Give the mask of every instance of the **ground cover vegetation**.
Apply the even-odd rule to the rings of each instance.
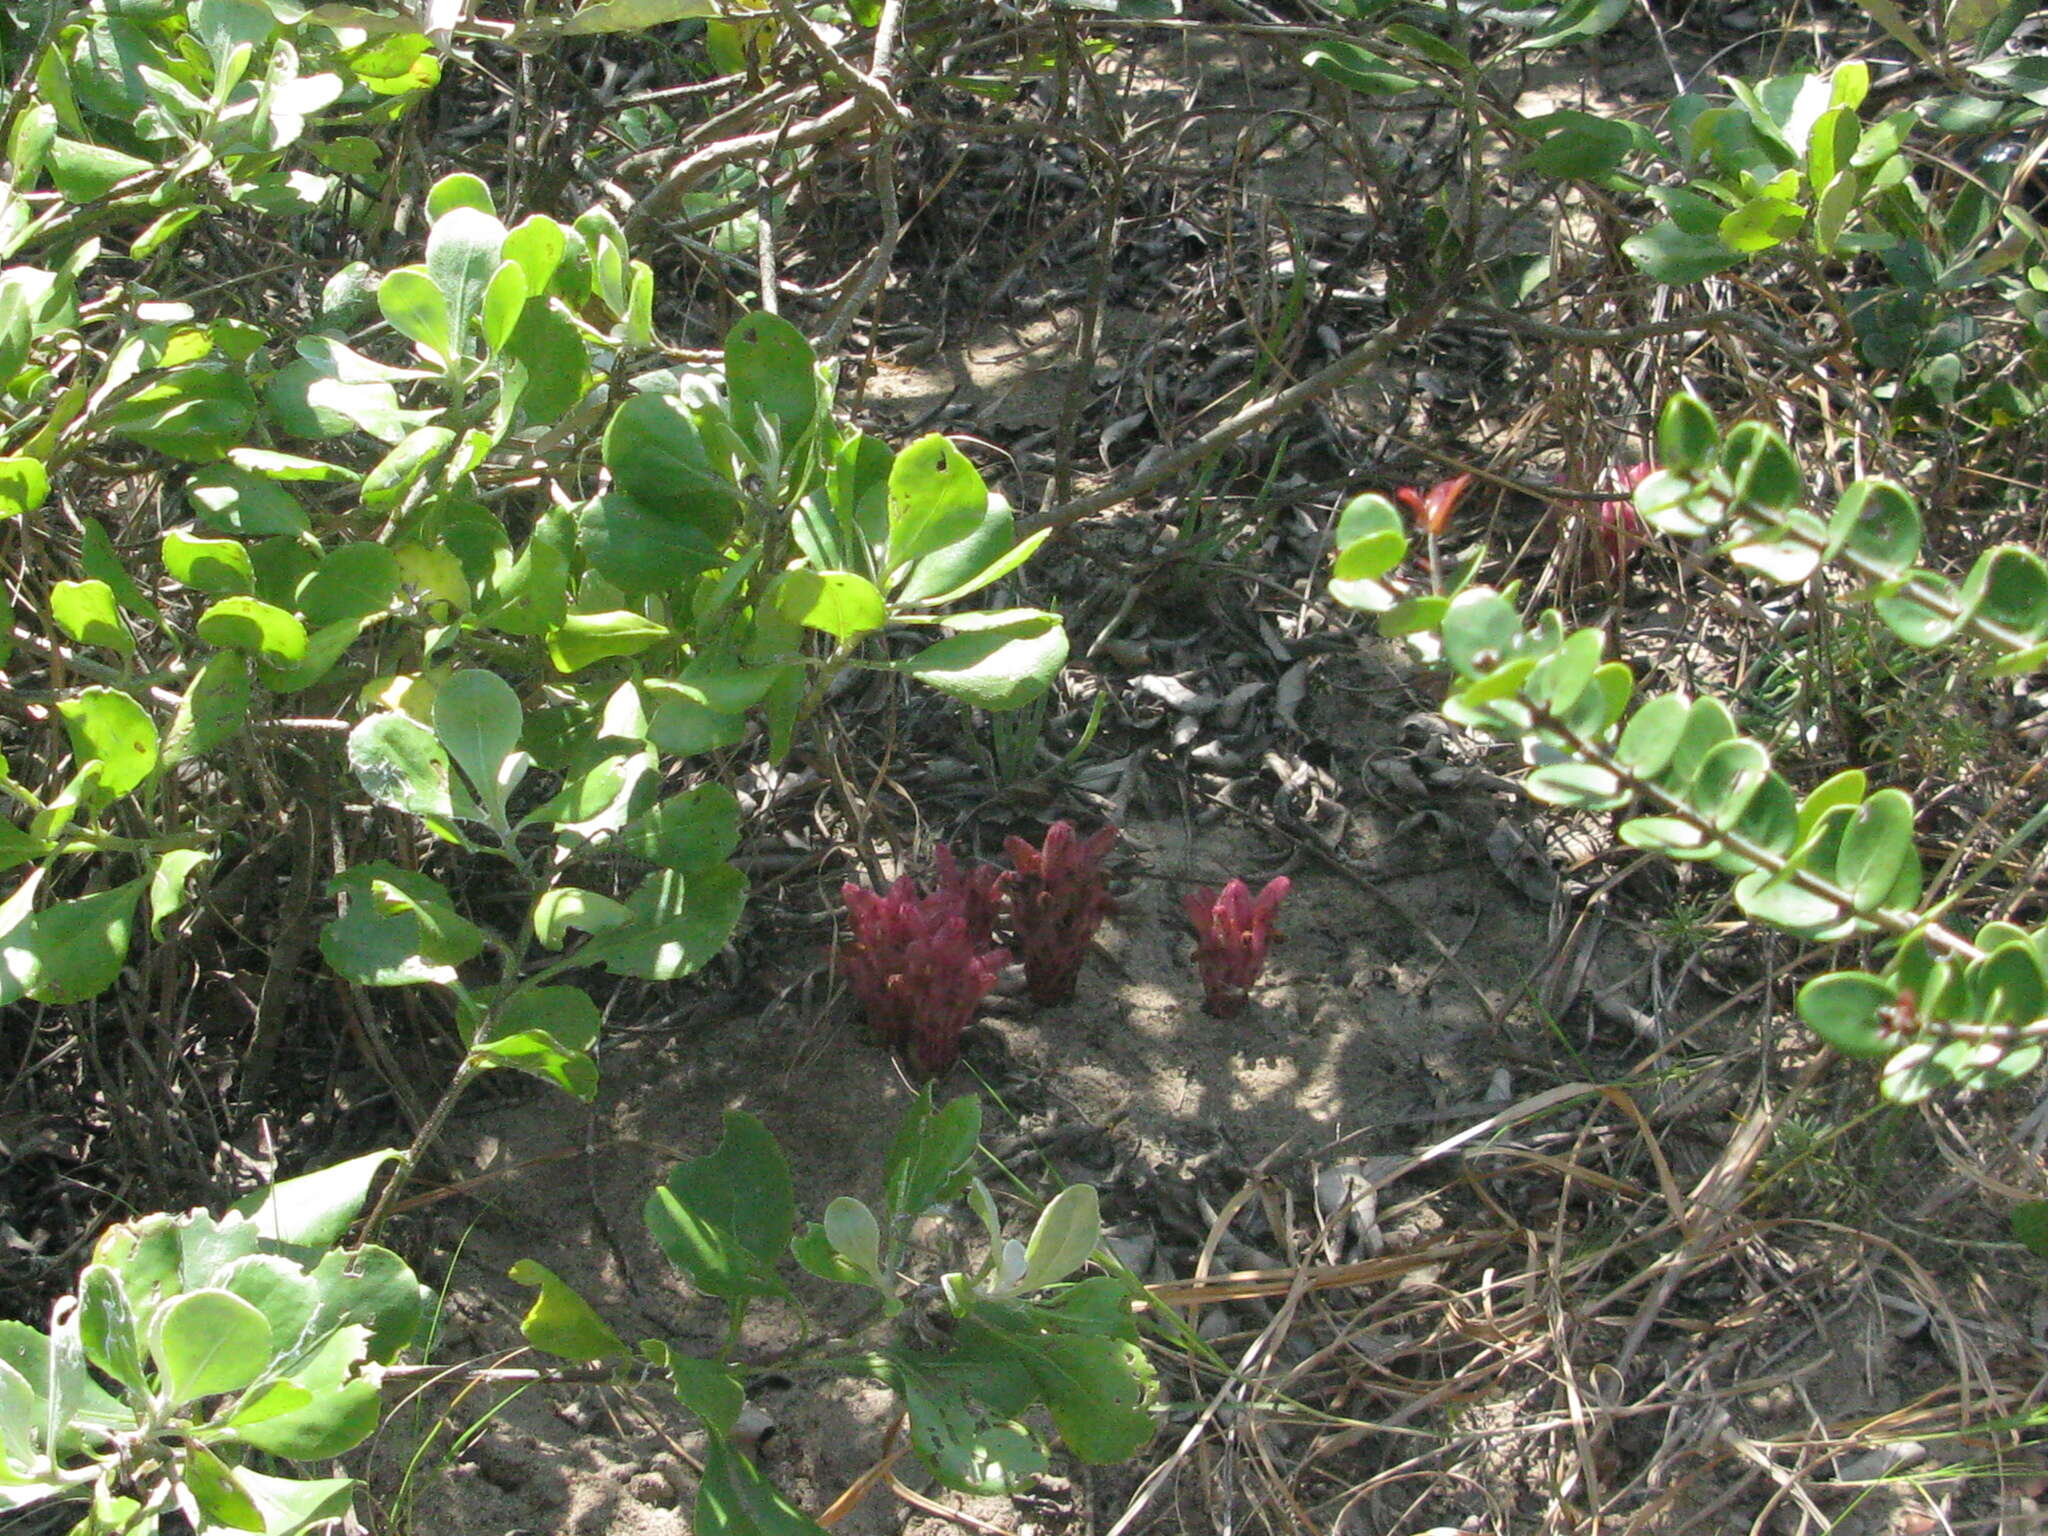
[[[1112,1469],[1072,1528],[1863,1529],[2024,1518],[2034,1485],[2048,1185],[2031,1098],[2048,1028],[2037,675],[2048,659],[2039,419],[2048,379],[2048,34],[2025,4],[1758,8],[1742,25],[1618,1],[1057,1],[1022,7],[629,0],[391,7],[270,0],[35,0],[0,15],[0,534],[12,605],[0,648],[0,1046],[4,1055],[0,1522],[77,1533],[408,1528],[411,1466],[489,1430],[469,1392],[660,1391],[691,1422],[690,1530],[783,1536],[905,1511],[995,1529],[946,1493],[1015,1519],[1061,1469]],[[1367,1161],[1323,1159],[1302,1213],[1263,1149],[1176,1268],[1109,1231],[1100,1181],[998,1159],[999,1049],[974,1022],[1011,962],[1056,1032],[1114,918],[1148,761],[1190,821],[1237,820],[1367,891],[1477,997],[1549,1086],[1464,1107],[1465,1129]],[[440,1317],[464,1276],[407,1218],[466,1191],[445,1142],[476,1103],[601,1102],[622,1022],[744,990],[771,952],[845,986],[908,1082],[824,1188],[739,1104],[690,1127],[639,1217],[699,1322],[649,1335],[534,1256],[512,1265],[526,1360],[442,1358]],[[1298,738],[1314,687],[1365,655],[1493,803],[1535,802],[1502,875],[1539,893],[1559,937],[1536,976],[1487,979],[1356,867],[1340,804],[1363,768],[1326,743],[1238,752],[1209,728],[1262,707]],[[1847,1272],[1935,1356],[1909,1405],[1821,1404],[1767,1432],[1726,1406],[1768,1394],[1801,1274]],[[1169,902],[1213,1028],[1243,1028],[1318,901],[1306,877],[1225,867]],[[749,1399],[788,1378],[874,1381],[896,1406],[869,1472],[807,1506],[764,1471]],[[893,432],[875,408],[890,369],[1003,317],[1055,345],[1039,407],[939,433],[947,400]],[[1208,694],[1142,661],[1188,612],[1287,671]],[[1611,912],[1681,971],[1644,1012],[1585,986],[1592,932]],[[1430,1223],[1400,1226],[1392,1186],[1434,1169]],[[369,1454],[409,1434],[405,1478],[359,1484]],[[1191,110],[1218,58],[1241,98]],[[1375,781],[1428,796],[1405,757]],[[1230,1234],[1263,1209],[1273,1253]]]

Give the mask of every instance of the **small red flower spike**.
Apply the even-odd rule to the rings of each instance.
[[[1198,937],[1196,959],[1203,986],[1205,1012],[1219,1018],[1235,1016],[1247,1005],[1250,988],[1262,972],[1270,944],[1282,938],[1272,927],[1278,908],[1292,886],[1284,875],[1269,882],[1255,899],[1243,879],[1232,879],[1220,892],[1202,887],[1185,898],[1185,909]]]
[[[1010,929],[1024,967],[1028,993],[1040,1005],[1060,1004],[1074,997],[1079,971],[1089,945],[1103,918],[1115,909],[1100,862],[1121,835],[1115,827],[1106,827],[1083,842],[1070,822],[1058,821],[1047,829],[1042,849],[1012,835],[1004,844],[1016,869],[1007,887]]]
[[[1474,473],[1468,472],[1432,485],[1425,493],[1409,486],[1396,489],[1395,499],[1411,513],[1421,531],[1432,537],[1439,536],[1445,531],[1459,501],[1474,479]]]
[[[905,1050],[917,1071],[936,1077],[958,1059],[960,1036],[1010,958],[1006,951],[975,940],[959,887],[921,895],[913,879],[905,875],[880,895],[849,882],[841,888],[853,936],[834,956],[875,1032],[889,1046]]]
[[[1623,576],[1634,550],[1643,543],[1648,531],[1632,500],[1633,491],[1656,470],[1650,462],[1638,462],[1625,467],[1611,467],[1602,473],[1600,489],[1619,492],[1615,498],[1597,504],[1598,525],[1596,535],[1609,575],[1617,581]]]

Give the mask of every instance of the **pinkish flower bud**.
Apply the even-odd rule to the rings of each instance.
[[[1262,973],[1269,946],[1281,938],[1271,925],[1292,884],[1284,875],[1269,882],[1255,899],[1242,879],[1233,879],[1220,891],[1204,887],[1185,897],[1185,909],[1198,938],[1196,960],[1203,985],[1205,1011],[1214,1017],[1231,1017],[1244,1010],[1250,989]]]
[[[1083,842],[1070,822],[1058,821],[1047,829],[1042,849],[1012,835],[1004,844],[1016,869],[1008,884],[1010,930],[1023,963],[1029,995],[1040,1005],[1058,1004],[1073,998],[1082,961],[1103,918],[1115,909],[1100,862],[1121,835],[1115,827],[1106,827]]]

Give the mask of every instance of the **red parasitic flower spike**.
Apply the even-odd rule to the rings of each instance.
[[[1600,489],[1619,492],[1616,498],[1600,502],[1597,507],[1598,526],[1596,536],[1608,575],[1617,582],[1623,576],[1635,548],[1645,540],[1647,529],[1632,500],[1633,491],[1656,470],[1650,462],[1638,462],[1625,467],[1611,467],[1602,473]]]
[[[1065,1002],[1073,997],[1086,949],[1105,916],[1115,910],[1101,862],[1120,835],[1116,827],[1106,827],[1083,842],[1071,823],[1060,820],[1047,829],[1042,849],[1012,835],[1004,844],[1016,869],[1007,886],[1010,929],[1024,967],[1029,995],[1042,1006]]]
[[[1242,879],[1233,879],[1220,891],[1202,887],[1185,898],[1185,909],[1198,937],[1196,959],[1205,994],[1204,1011],[1215,1017],[1231,1017],[1242,1011],[1248,1001],[1249,989],[1262,973],[1269,946],[1281,938],[1271,925],[1292,884],[1284,875],[1269,882],[1255,899]]]
[[[946,844],[937,844],[934,849],[937,891],[956,900],[965,919],[970,939],[983,948],[993,947],[995,928],[1000,915],[1002,902],[1013,873],[984,862],[964,871]]]
[[[936,1076],[957,1061],[961,1033],[1011,957],[1006,951],[975,940],[959,886],[923,895],[906,875],[879,894],[849,882],[841,888],[853,935],[833,956],[876,1033],[888,1045],[905,1051],[917,1071]]]

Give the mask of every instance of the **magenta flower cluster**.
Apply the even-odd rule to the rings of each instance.
[[[957,1060],[960,1036],[1011,956],[973,931],[962,882],[944,882],[927,895],[908,874],[879,894],[849,882],[841,888],[853,936],[834,956],[876,1034],[889,1046],[903,1051],[918,1072],[937,1076]]]
[[[1039,847],[1013,835],[1005,843],[1011,869],[984,863],[966,869],[943,843],[935,849],[929,891],[907,874],[879,893],[849,882],[841,888],[852,936],[833,956],[876,1034],[924,1075],[940,1075],[958,1059],[963,1030],[1014,954],[1022,962],[1028,995],[1040,1005],[1060,1004],[1073,998],[1082,962],[1103,919],[1116,909],[1103,863],[1120,834],[1111,826],[1083,839],[1071,823],[1053,823]],[[1198,937],[1197,959],[1208,1013],[1224,1018],[1242,1011],[1277,934],[1272,923],[1290,882],[1277,877],[1254,899],[1243,880],[1233,880],[1219,892],[1203,888],[1187,898],[1186,909]]]
[[[1262,972],[1270,944],[1280,938],[1272,924],[1291,885],[1285,876],[1275,878],[1254,898],[1244,880],[1234,878],[1219,892],[1210,888],[1200,888],[1185,898],[1185,909],[1197,936],[1196,960],[1205,993],[1204,1010],[1214,1017],[1234,1017],[1246,1006],[1250,989]]]
[[[1006,928],[1024,967],[1028,992],[1041,1005],[1072,998],[1082,960],[1104,916],[1115,910],[1102,860],[1119,835],[1110,827],[1083,841],[1069,822],[1049,827],[1041,848],[1013,836],[1005,844],[1015,868],[983,864],[964,869],[945,844],[934,851],[935,879],[928,894],[906,875],[880,894],[848,882],[841,890],[853,936],[834,956],[872,1027],[884,1043],[904,1051],[919,1072],[937,1075],[958,1059],[960,1035],[1012,955],[997,943],[998,928]]]

